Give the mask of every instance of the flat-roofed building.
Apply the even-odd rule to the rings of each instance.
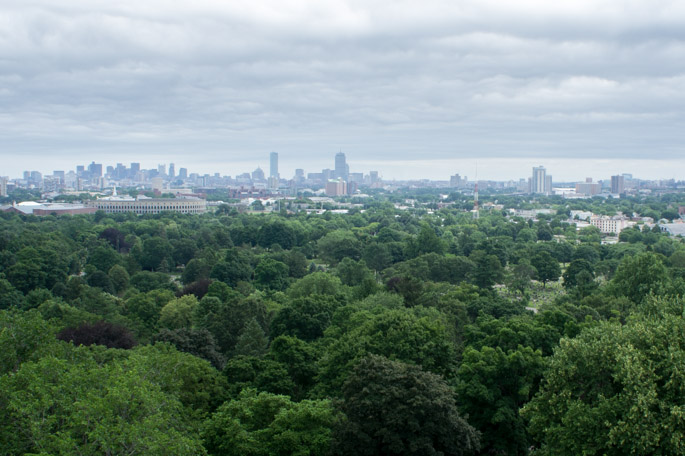
[[[145,214],[156,214],[169,211],[187,214],[198,214],[206,212],[206,200],[199,198],[190,197],[176,198],[150,198],[140,197],[136,198],[119,196],[101,198],[87,203],[90,206],[108,213],[121,213],[132,212],[140,215]]]
[[[605,216],[599,216],[595,215],[595,216],[590,217],[590,224],[598,228],[602,234],[608,234],[613,233],[617,235],[624,229],[632,226],[637,223],[632,221],[625,217],[613,216],[615,217]]]

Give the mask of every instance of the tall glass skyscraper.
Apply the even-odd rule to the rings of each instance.
[[[278,153],[274,152],[270,152],[270,177],[279,178],[278,167]]]
[[[340,178],[347,182],[348,179],[348,168],[346,162],[346,157],[344,153],[340,152],[335,155],[335,170],[334,172],[335,178]]]

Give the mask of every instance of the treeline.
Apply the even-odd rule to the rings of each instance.
[[[654,229],[626,229],[616,245],[602,245],[598,230],[566,224],[566,208],[535,222],[492,213],[477,220],[456,208],[411,213],[395,210],[389,202],[370,200],[364,209],[343,215],[268,214],[243,215],[226,211],[193,217],[173,213],[139,217],[124,214],[42,218],[2,214],[0,230],[0,454],[410,455],[534,454],[682,454],[684,425],[682,410],[685,331],[682,296],[685,285],[685,244]]]

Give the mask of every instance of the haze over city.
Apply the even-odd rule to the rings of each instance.
[[[599,178],[627,172],[643,178],[678,178],[685,172],[685,4],[667,1],[472,1],[374,2],[346,1],[170,2],[8,0],[0,8],[3,33],[0,37],[0,124],[2,175],[18,176],[24,170],[68,169],[79,163],[142,162],[145,168],[172,162],[183,163],[201,173],[235,174],[266,166],[270,150],[280,153],[282,175],[291,176],[296,168],[314,171],[330,166],[334,154],[341,149],[356,172],[378,169],[385,179],[447,178],[455,172],[474,177],[477,160],[479,179],[512,179],[529,176],[531,166],[545,165],[557,180],[579,180],[588,175]]]

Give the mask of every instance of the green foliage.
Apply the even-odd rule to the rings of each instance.
[[[525,427],[525,422],[519,415],[519,408],[526,404],[536,391],[543,371],[544,364],[541,352],[528,347],[520,347],[506,352],[499,347],[492,348],[486,346],[479,350],[469,348],[465,350],[458,374],[457,392],[459,408],[463,415],[468,417],[469,423],[482,433],[482,449],[485,453],[515,455],[527,454],[530,443]]]
[[[298,298],[316,295],[322,295],[335,296],[342,293],[342,284],[339,278],[322,272],[316,272],[306,276],[292,284],[286,292],[292,298]]]
[[[289,269],[287,265],[279,261],[267,258],[261,260],[256,267],[254,272],[256,285],[259,289],[268,290],[282,291],[287,287],[288,283]]]
[[[189,328],[193,321],[193,317],[198,306],[198,299],[193,295],[187,295],[180,298],[173,299],[166,304],[162,308],[160,312],[159,323],[161,327],[173,330],[183,328]]]
[[[654,317],[635,318],[625,327],[615,323],[604,323],[584,331],[576,339],[564,339],[552,358],[539,393],[523,409],[523,414],[530,422],[530,431],[540,444],[540,454],[556,454],[619,455],[628,454],[682,454],[685,435],[682,423],[682,398],[685,394],[685,387],[680,370],[685,360],[685,324],[681,316],[661,315]]]
[[[55,329],[46,322],[38,311],[34,310],[23,312],[14,309],[9,310],[0,310],[0,375],[16,371],[24,361],[35,360],[45,354],[50,352],[51,346],[55,344]]]
[[[203,454],[201,442],[188,431],[182,416],[180,403],[172,396],[165,394],[159,386],[149,380],[146,375],[127,368],[121,361],[100,365],[84,349],[75,349],[70,360],[47,356],[37,361],[24,363],[14,375],[0,377],[0,453],[8,455],[34,453],[62,455],[81,454],[86,455],[119,454],[138,452],[151,455],[164,455],[168,454],[191,455]]]
[[[268,343],[268,339],[256,319],[257,318],[253,318],[246,322],[236,342],[234,350],[234,355],[253,356],[263,356],[266,352]]]
[[[320,361],[319,386],[331,395],[337,394],[352,368],[359,360],[369,354],[381,355],[391,359],[418,364],[426,370],[443,375],[449,375],[453,372],[455,357],[454,348],[450,341],[443,315],[436,311],[425,311],[426,316],[419,316],[425,309],[376,309],[377,315],[362,311],[354,312],[327,330],[326,335],[327,351]]]
[[[337,420],[336,413],[328,401],[313,401],[291,402],[288,397],[247,389],[238,398],[222,405],[206,424],[202,434],[205,445],[210,455],[223,456],[259,456],[282,455],[321,456],[329,454],[332,427]]]
[[[359,361],[344,385],[341,409],[347,419],[336,429],[334,453],[342,455],[354,454],[359,455],[463,455],[476,454],[479,448],[479,434],[458,413],[453,392],[440,376],[422,371],[419,367],[389,360],[380,356],[368,356]]]
[[[669,277],[665,266],[659,256],[653,253],[648,252],[632,257],[625,258],[619,266],[611,284],[611,289],[615,295],[621,296],[625,296],[635,303],[639,303],[651,293],[659,294],[667,288],[669,284]]]
[[[330,264],[335,265],[344,258],[350,258],[357,261],[361,255],[361,244],[351,231],[343,230],[336,230],[328,233],[322,238],[318,240],[317,245],[319,256]]]
[[[556,281],[562,273],[557,260],[549,253],[544,251],[541,251],[531,258],[531,264],[537,270],[536,278],[544,284],[545,286],[548,281]]]

